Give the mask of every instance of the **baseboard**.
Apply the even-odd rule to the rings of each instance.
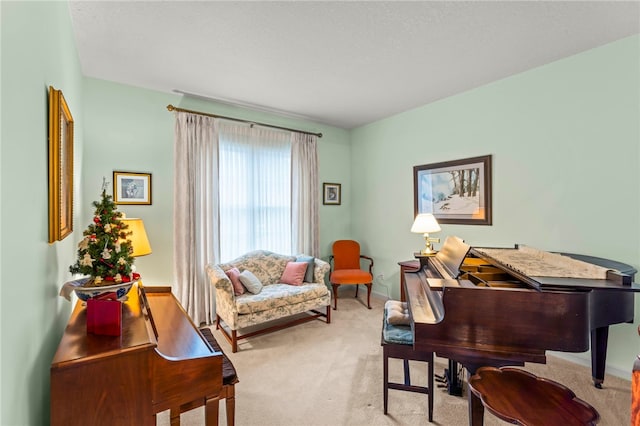
[[[554,356],[561,359],[571,362],[578,365],[586,367],[590,370],[591,366],[590,352],[578,354],[563,352],[549,351],[548,355]],[[630,370],[621,369],[611,365],[606,364],[605,369],[605,373],[620,378],[631,381],[631,363],[629,369]],[[584,354],[587,357],[583,357]]]

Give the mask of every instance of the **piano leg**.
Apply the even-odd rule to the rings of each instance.
[[[592,376],[595,387],[601,390],[604,379],[605,371],[609,327],[607,326],[591,329],[591,352]]]

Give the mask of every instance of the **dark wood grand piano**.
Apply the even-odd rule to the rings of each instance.
[[[206,425],[218,425],[218,399],[222,386],[222,354],[213,350],[189,318],[171,292],[170,287],[133,287],[122,309],[122,334],[116,337],[86,334],[86,309],[80,301],[76,304],[51,365],[51,425],[155,425],[157,413],[189,403],[205,406]]]
[[[592,374],[595,386],[600,387],[604,379],[609,325],[634,321],[634,292],[640,292],[640,285],[633,282],[636,270],[628,265],[606,259],[574,254],[562,254],[563,258],[601,267],[605,275],[601,278],[550,277],[527,274],[522,269],[499,259],[498,253],[511,250],[515,253],[520,249],[491,249],[471,248],[455,237],[449,237],[438,256],[421,258],[421,268],[416,271],[405,271],[404,276],[406,296],[410,312],[416,350],[433,351],[439,356],[461,362],[471,374],[480,366],[522,365],[526,362],[546,363],[546,351],[583,352],[592,348]]]

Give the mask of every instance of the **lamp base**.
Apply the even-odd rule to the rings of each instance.
[[[434,255],[438,252],[433,249],[433,246],[430,242],[426,247],[421,250],[420,253],[422,255]]]

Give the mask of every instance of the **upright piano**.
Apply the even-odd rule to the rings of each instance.
[[[50,401],[51,425],[156,425],[156,413],[198,401],[197,405],[205,405],[206,425],[218,425],[218,399],[222,386],[222,354],[213,350],[172,294],[170,287],[133,287],[122,307],[122,332],[120,336],[86,334],[86,309],[80,301],[76,304],[51,365],[51,396]]]
[[[545,351],[584,352],[591,348],[593,382],[600,388],[604,379],[609,325],[634,321],[634,293],[640,291],[640,285],[633,282],[636,270],[629,265],[605,259],[583,255],[548,253],[517,247],[506,249],[471,248],[456,237],[449,237],[438,256],[422,258],[420,270],[404,272],[405,289],[416,349],[435,352],[439,356],[461,362],[472,375],[479,366],[523,365],[527,362],[546,363]],[[560,266],[554,265],[556,260],[567,263]],[[591,278],[595,272],[599,278]]]

